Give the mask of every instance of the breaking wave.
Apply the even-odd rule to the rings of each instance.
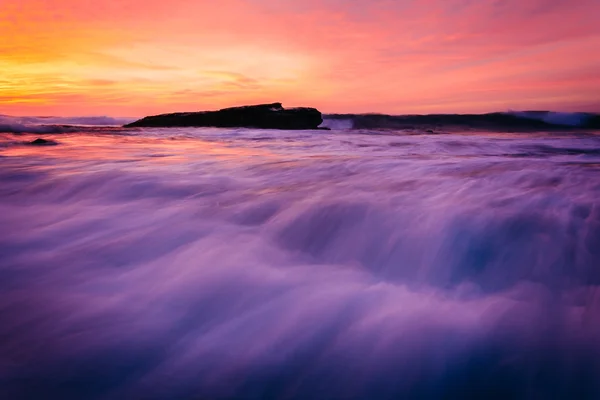
[[[366,129],[431,130],[433,134],[438,130],[482,130],[502,132],[511,131],[539,131],[581,129],[600,129],[600,115],[589,113],[565,113],[541,111],[511,112],[502,113],[476,114],[447,114],[413,115],[357,114],[335,114],[325,115],[323,126],[333,129]]]
[[[77,128],[69,126],[45,125],[26,125],[17,123],[7,124],[0,123],[0,133],[36,133],[43,134],[64,133],[77,131]]]
[[[135,119],[129,118],[95,117],[21,117],[0,115],[0,133],[34,133],[43,134],[64,133],[80,131],[81,127],[98,126],[104,126],[108,127],[121,126],[134,120]]]
[[[510,114],[517,116],[521,118],[537,120],[542,121],[549,124],[561,126],[581,127],[585,127],[594,116],[593,114],[580,112],[571,113],[559,112],[549,112],[545,111],[541,112],[529,111],[531,112],[511,112]]]
[[[354,122],[352,117],[342,118],[330,118],[324,115],[323,122],[320,127],[325,127],[334,130],[346,130],[354,128]]]

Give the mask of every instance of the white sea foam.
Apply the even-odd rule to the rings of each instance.
[[[355,126],[354,125],[352,118],[339,119],[329,118],[325,117],[321,126],[324,127],[337,130],[344,130],[351,129]]]

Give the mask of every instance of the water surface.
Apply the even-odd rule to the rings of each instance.
[[[0,393],[2,399],[331,399],[600,398],[600,136],[592,133],[458,133],[431,135],[389,130],[273,131],[218,129],[159,129],[81,128],[44,136],[60,143],[54,146],[27,146],[37,135],[0,134]]]

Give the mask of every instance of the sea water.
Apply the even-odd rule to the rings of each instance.
[[[270,131],[244,129],[137,129],[73,127],[51,135],[0,133],[0,399],[439,399],[496,398],[509,399],[600,398],[600,137],[594,132],[511,133],[394,131],[390,130]],[[41,136],[58,144],[36,147],[26,144]]]

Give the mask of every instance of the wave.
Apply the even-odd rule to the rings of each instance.
[[[345,130],[354,128],[354,122],[352,117],[344,118],[335,118],[337,117],[330,118],[324,115],[323,122],[320,127],[329,128],[335,130]]]
[[[49,125],[35,125],[13,124],[4,124],[0,123],[0,133],[29,133],[50,134],[74,132],[77,131],[76,127],[65,126]]]
[[[445,114],[411,115],[361,114],[333,114],[325,115],[323,126],[338,130],[355,129],[371,129],[430,130],[432,134],[437,130],[444,130],[456,128],[495,131],[534,131],[576,129],[600,129],[600,114],[586,113],[568,113],[545,111],[526,111],[520,112],[510,111],[482,114]]]
[[[32,125],[66,125],[89,126],[121,126],[126,124],[135,120],[135,118],[100,116],[84,116],[68,117],[46,116],[16,116],[0,115],[0,123],[10,123]]]
[[[51,134],[75,132],[81,129],[81,127],[110,127],[121,126],[134,120],[133,118],[116,118],[104,116],[96,117],[92,116],[72,117],[58,117],[50,116],[46,117],[32,116],[16,116],[0,115],[0,132],[5,133],[28,133]]]
[[[509,112],[509,114],[522,118],[542,121],[549,124],[563,126],[569,126],[578,127],[585,126],[594,115],[589,113],[578,112],[572,113],[560,112],[538,111],[528,111],[524,112]]]

